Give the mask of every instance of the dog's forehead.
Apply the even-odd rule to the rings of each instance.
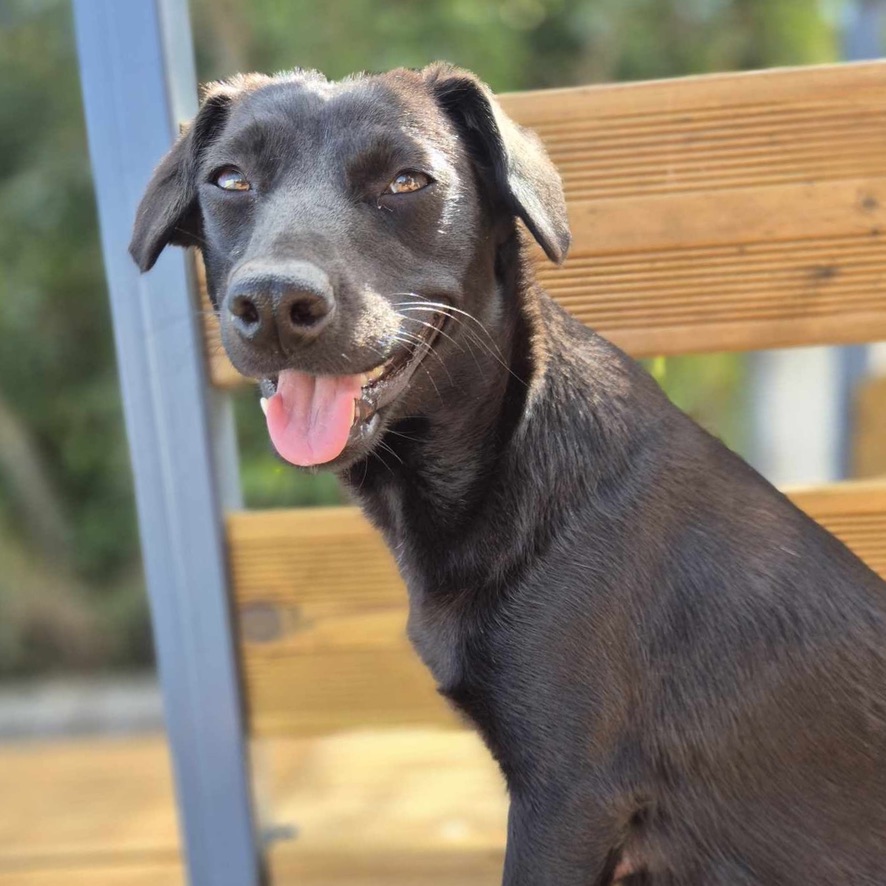
[[[264,141],[270,133],[308,140],[319,138],[326,141],[346,136],[351,140],[359,137],[362,131],[369,133],[384,130],[393,136],[400,133],[411,137],[419,133],[425,141],[445,143],[452,139],[451,127],[420,79],[404,71],[372,76],[366,75],[331,82],[316,76],[306,77],[286,75],[271,80],[259,88],[244,95],[232,110],[226,135],[239,140],[256,137]]]

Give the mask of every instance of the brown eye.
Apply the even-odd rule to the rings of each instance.
[[[251,185],[242,172],[238,168],[231,166],[220,169],[214,176],[213,181],[220,189],[231,191],[246,191],[251,189]]]
[[[387,193],[394,194],[401,194],[414,192],[422,189],[428,186],[432,181],[430,177],[420,172],[400,172],[388,186]]]

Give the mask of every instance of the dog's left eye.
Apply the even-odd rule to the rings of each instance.
[[[220,189],[231,191],[246,191],[251,189],[251,184],[240,169],[232,166],[228,166],[221,169],[215,173],[212,180]]]
[[[391,194],[402,194],[409,193],[421,190],[432,183],[432,179],[424,173],[411,171],[402,171],[391,182],[386,189],[386,193]]]

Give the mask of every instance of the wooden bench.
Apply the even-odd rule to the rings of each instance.
[[[509,114],[539,132],[564,176],[575,243],[566,265],[556,270],[539,259],[540,278],[555,298],[583,320],[636,356],[886,340],[886,67],[880,63],[536,92],[503,97]],[[241,630],[244,678],[253,735],[285,739],[349,729],[408,724],[458,725],[405,639],[406,594],[386,547],[357,510],[347,508],[230,513],[227,518],[232,587]],[[796,502],[886,576],[886,484],[872,481],[791,492]],[[217,329],[210,319],[206,329],[212,381],[223,388],[243,383],[217,345]],[[410,872],[386,871],[385,883],[411,882],[421,870],[421,858],[409,859]],[[298,841],[273,851],[281,870],[298,862]],[[494,883],[494,875],[484,869],[476,882]],[[367,860],[353,856],[354,871]],[[474,882],[465,870],[458,882]]]
[[[539,132],[564,175],[574,236],[573,252],[561,270],[539,265],[540,279],[569,310],[636,356],[886,340],[886,64],[870,63],[505,95],[507,112]],[[405,640],[406,594],[380,539],[354,509],[230,512],[225,518],[230,584],[253,761],[254,795],[265,827],[299,829],[294,839],[275,839],[266,850],[274,882],[306,884],[495,884],[498,880],[504,836],[504,802],[500,780],[475,738],[461,730]],[[796,502],[886,575],[886,483],[871,481],[793,492]],[[201,670],[202,632],[192,644],[175,644],[197,616],[161,597],[169,661],[184,661],[200,690],[226,678]],[[125,328],[133,347],[144,325],[155,337],[123,387],[134,398],[147,369],[162,373],[164,351],[155,345],[173,326],[143,298],[142,315]],[[131,65],[82,1],[75,7],[93,36],[91,51],[111,54],[87,94],[87,110],[104,81],[117,85]],[[112,168],[141,145],[130,138],[126,94],[105,109],[117,135],[116,152],[97,168]],[[222,355],[211,319],[205,329],[209,379],[218,392],[243,383]],[[151,461],[151,451],[138,455],[164,482],[166,495],[151,513],[168,517],[176,489],[190,475]],[[174,735],[183,785],[199,744],[191,735],[213,736],[198,719]],[[213,815],[212,794],[202,783],[188,782],[193,802],[183,816],[193,829]],[[180,705],[205,699],[171,674],[166,686]],[[150,390],[156,415],[186,428],[181,412],[166,410],[160,394]],[[176,548],[177,535],[154,535],[148,548],[162,566],[163,544]],[[98,204],[119,210],[117,181],[108,178]],[[120,272],[122,283],[112,289],[119,314],[134,284]],[[218,858],[196,839],[203,881]],[[173,440],[146,422],[137,425],[151,442]],[[129,31],[134,39],[153,25],[147,16]],[[383,779],[372,792],[365,788],[374,773]],[[444,784],[452,802],[436,805]],[[131,423],[143,420],[138,409],[129,409]],[[182,563],[192,552],[175,548]]]

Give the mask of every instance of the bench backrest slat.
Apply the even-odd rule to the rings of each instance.
[[[320,734],[341,729],[398,724],[460,725],[458,720],[436,692],[431,678],[406,639],[407,596],[391,556],[380,537],[355,507],[233,513],[227,520],[236,610],[240,624],[244,671],[254,735]],[[886,483],[871,482],[795,492],[792,497],[796,503],[832,531],[886,578]]]

